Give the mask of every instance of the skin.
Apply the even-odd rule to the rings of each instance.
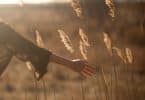
[[[71,60],[66,59],[62,57],[58,56],[54,54],[52,54],[49,59],[50,59],[50,61],[55,63],[63,65],[71,69],[76,72],[80,73],[83,77],[91,76],[95,74],[96,72],[95,68],[91,67],[88,63],[87,61],[79,59]]]
[[[47,66],[49,62],[60,64],[65,66],[71,69],[76,72],[80,73],[83,77],[91,76],[95,74],[96,72],[95,68],[91,67],[88,63],[87,61],[78,59],[72,60],[67,59],[57,55],[50,51],[43,48],[41,48],[34,44],[30,41],[26,39],[17,33],[14,29],[10,27],[11,26],[2,22],[0,24],[0,49],[2,49],[0,56],[8,58],[0,62],[0,75],[3,73],[11,59],[14,56],[21,60],[25,62],[28,61],[30,61],[32,64],[34,66],[36,79],[39,80],[47,73]],[[4,51],[8,51],[6,53],[2,52]],[[8,56],[9,55],[11,56]]]

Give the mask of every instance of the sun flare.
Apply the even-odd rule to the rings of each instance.
[[[67,2],[71,0],[0,0],[0,4],[18,4],[22,2],[25,3],[35,3],[33,4],[37,3],[35,4],[40,3],[47,3],[60,2]]]

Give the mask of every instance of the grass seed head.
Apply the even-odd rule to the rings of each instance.
[[[61,40],[64,44],[67,50],[71,53],[75,52],[74,51],[72,43],[68,35],[62,30],[58,30]]]
[[[126,54],[127,59],[130,64],[134,63],[133,62],[133,56],[132,52],[129,48],[125,48]]]
[[[109,9],[109,14],[113,19],[115,16],[115,6],[113,0],[105,0],[105,2]]]
[[[41,47],[42,48],[46,47],[45,46],[42,38],[38,30],[35,31],[36,37],[36,42],[37,46]]]
[[[120,49],[116,47],[111,48],[116,51],[117,54],[126,65],[127,63],[127,62],[126,58],[123,54],[121,50],[122,49]]]
[[[88,48],[90,45],[89,40],[87,36],[82,28],[79,28],[79,34],[81,38],[81,39],[85,46],[86,45]]]
[[[27,67],[29,71],[32,71],[33,69],[33,64],[32,66],[31,62],[27,61],[26,64]]]
[[[80,4],[79,0],[71,0],[71,5],[75,12],[78,17],[81,18],[83,17],[82,9]]]
[[[103,32],[104,38],[104,42],[107,49],[110,55],[112,56],[112,45],[111,40],[107,33]]]

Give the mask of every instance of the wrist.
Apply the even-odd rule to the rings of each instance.
[[[55,63],[60,64],[65,66],[72,67],[73,65],[73,61],[66,59],[62,57],[56,55],[52,53],[50,56],[49,61]]]

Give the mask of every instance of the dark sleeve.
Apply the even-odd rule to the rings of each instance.
[[[5,47],[1,45],[0,48],[0,76],[1,76],[7,67],[7,66],[9,63],[13,55],[14,54]]]
[[[26,61],[30,61],[34,67],[36,72],[39,73],[39,77],[37,77],[38,81],[47,71],[47,65],[49,62],[49,57],[51,54],[51,52],[42,48],[39,48],[39,47],[35,45],[31,42],[24,38],[15,31],[8,25],[3,23],[0,23],[0,42],[4,44],[13,52],[15,56],[19,58],[21,60]]]

